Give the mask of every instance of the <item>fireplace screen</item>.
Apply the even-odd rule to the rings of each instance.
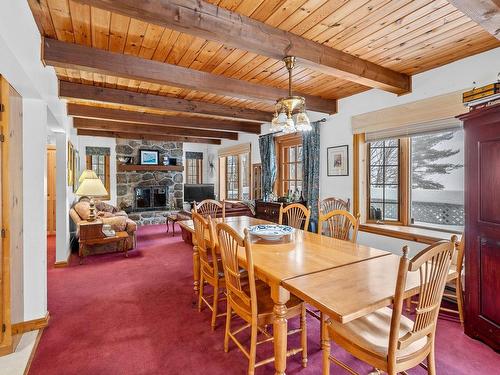
[[[135,208],[138,210],[142,209],[146,210],[151,209],[166,209],[168,205],[168,187],[141,187],[135,189]]]

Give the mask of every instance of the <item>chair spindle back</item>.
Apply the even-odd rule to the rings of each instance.
[[[326,198],[319,202],[319,214],[321,215],[325,215],[331,211],[336,210],[341,210],[350,211],[350,199],[347,199],[347,201],[338,198],[330,197],[331,198]]]
[[[287,225],[299,229],[308,230],[311,210],[303,205],[298,203],[294,203],[285,207],[284,208],[282,204],[280,208],[279,219],[279,224],[283,224],[283,216],[286,215]]]
[[[257,301],[253,261],[247,230],[245,228],[245,238],[241,237],[233,228],[224,223],[218,223],[216,227],[217,234],[226,283],[227,297],[234,310],[249,316],[257,314]],[[242,270],[239,265],[238,256],[238,249],[242,246],[245,250],[250,294],[245,291],[242,286]]]
[[[453,236],[451,241],[440,241],[426,248],[410,260],[408,258],[408,249],[405,245],[400,263],[393,310],[389,343],[389,357],[395,360],[397,350],[402,350],[418,340],[427,336],[433,340],[441,302],[454,251],[456,245],[457,237]],[[420,282],[418,299],[414,324],[412,330],[401,337],[399,330],[407,276],[409,272],[419,271]]]
[[[207,199],[198,203],[194,202],[193,208],[194,212],[201,214],[205,219],[209,216],[212,218],[220,217],[225,218],[225,202],[223,201],[222,203],[216,200]]]
[[[324,215],[320,215],[318,222],[318,234],[326,235],[337,239],[349,241],[356,243],[357,239],[357,234],[359,226],[359,213],[356,217],[347,211],[343,210],[333,210]]]
[[[215,240],[210,216],[206,219],[201,215],[193,211],[192,215],[195,233],[195,241],[199,254],[202,272],[208,272],[210,276],[215,276],[218,272],[217,258],[215,250]],[[206,238],[208,233],[208,239]]]

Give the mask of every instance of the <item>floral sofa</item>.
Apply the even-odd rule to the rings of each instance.
[[[98,220],[101,220],[105,224],[109,224],[114,231],[126,231],[129,235],[126,246],[129,250],[135,248],[137,224],[133,220],[129,219],[127,214],[123,211],[120,211],[115,207],[104,202],[97,202],[95,203]],[[70,212],[70,216],[76,227],[76,236],[78,239],[79,233],[79,224],[87,220],[90,214],[90,206],[88,198],[82,198],[71,207]],[[95,253],[115,251],[118,250],[118,244],[111,244],[100,247],[96,247]]]

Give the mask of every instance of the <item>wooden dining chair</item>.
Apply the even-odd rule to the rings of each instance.
[[[311,210],[303,205],[298,203],[294,203],[289,205],[285,207],[281,203],[279,214],[279,224],[282,225],[283,223],[283,217],[286,215],[287,225],[299,229],[308,230]]]
[[[226,325],[224,343],[224,351],[228,352],[230,338],[249,360],[248,369],[248,374],[254,374],[255,368],[273,362],[275,357],[267,358],[256,363],[256,351],[257,345],[267,342],[273,341],[273,337],[266,331],[266,326],[273,324],[274,315],[273,311],[274,307],[270,289],[264,282],[256,280],[254,272],[251,244],[248,238],[248,232],[245,228],[245,238],[241,237],[235,230],[225,223],[219,223],[216,227],[223,267],[226,281],[227,299]],[[288,335],[301,332],[301,347],[293,349],[287,351],[287,357],[302,352],[302,364],[305,368],[307,364],[307,338],[305,304],[292,294],[290,300],[286,303],[287,311],[286,318],[289,319],[300,316],[300,328],[289,332]],[[242,271],[238,259],[238,248],[243,248],[246,256],[246,268],[248,276],[248,283],[242,283]],[[251,330],[250,347],[248,351],[235,336],[247,328]],[[230,330],[233,312],[247,323],[234,331]],[[266,338],[257,342],[257,336],[259,332]]]
[[[326,198],[318,202],[318,211],[320,215],[324,215],[334,210],[341,210],[350,211],[350,199],[347,199],[347,201],[338,198],[330,197],[331,198]]]
[[[194,202],[193,207],[194,212],[201,214],[205,219],[209,216],[212,218],[220,217],[225,218],[225,201],[220,202],[216,200],[211,199],[207,199],[198,203]]]
[[[434,350],[436,325],[440,306],[455,247],[456,235],[449,241],[441,241],[426,248],[410,260],[408,256],[408,246],[403,247],[403,255],[400,261],[396,285],[393,308],[385,307],[365,316],[344,324],[330,319],[322,321],[323,341],[323,375],[328,375],[330,370],[330,360],[352,373],[356,374],[348,365],[330,355],[330,339],[344,349],[357,358],[380,370],[392,375],[405,371],[420,364],[427,369],[428,374],[436,375]],[[405,289],[407,277],[409,272],[419,272],[420,279],[418,304],[414,321],[402,315]],[[427,366],[421,364],[427,357]]]
[[[333,210],[324,215],[320,215],[318,221],[318,234],[326,235],[331,237],[356,243],[359,226],[359,213],[356,217],[347,211],[343,210]]]
[[[218,302],[225,299],[222,293],[225,289],[225,281],[221,263],[217,256],[216,251],[215,231],[212,220],[209,216],[206,220],[202,215],[193,212],[193,217],[195,240],[199,255],[200,267],[199,292],[198,299],[198,311],[201,311],[204,304],[212,311],[211,324],[212,330],[215,330],[216,320],[218,317],[225,316],[225,313],[218,313]],[[212,285],[213,291],[213,295],[204,296],[204,292],[206,284]],[[211,301],[207,300],[211,297]]]
[[[460,322],[462,326],[464,325],[463,306],[464,305],[463,296],[463,288],[462,279],[463,269],[463,265],[465,250],[465,235],[466,234],[462,233],[461,240],[457,244],[457,250],[452,260],[451,268],[456,271],[453,278],[449,279],[448,278],[448,282],[454,284],[455,293],[449,293],[445,291],[444,296],[445,297],[457,303],[457,310],[453,309],[447,308],[441,306],[440,310],[453,313],[458,314]]]

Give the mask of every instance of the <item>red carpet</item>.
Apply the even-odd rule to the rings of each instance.
[[[43,334],[31,367],[30,375],[71,374],[87,375],[170,374],[246,374],[247,360],[232,344],[229,354],[223,352],[223,321],[219,320],[215,333],[210,330],[210,313],[206,310],[199,314],[192,306],[192,249],[182,242],[179,234],[175,237],[166,234],[164,226],[139,227],[138,238],[138,249],[130,252],[128,259],[119,253],[88,257],[81,267],[73,257],[71,267],[57,269],[48,267],[48,305],[51,316],[50,324]],[[438,374],[497,374],[500,367],[500,356],[482,344],[465,336],[457,322],[439,319],[436,353]],[[321,353],[319,349],[318,322],[311,317],[308,321],[309,351],[309,365],[305,370],[300,367],[300,355],[288,359],[288,374],[321,374]],[[342,352],[339,356],[362,372],[367,373],[369,368]],[[264,358],[272,354],[272,343],[259,346],[258,357]],[[53,236],[49,241],[49,264],[53,264],[55,243]],[[273,374],[273,364],[257,369],[257,374]],[[343,374],[347,372],[332,365],[332,373]],[[410,371],[411,374],[425,374],[425,370],[418,368]],[[289,341],[293,346],[297,343],[295,339]]]

